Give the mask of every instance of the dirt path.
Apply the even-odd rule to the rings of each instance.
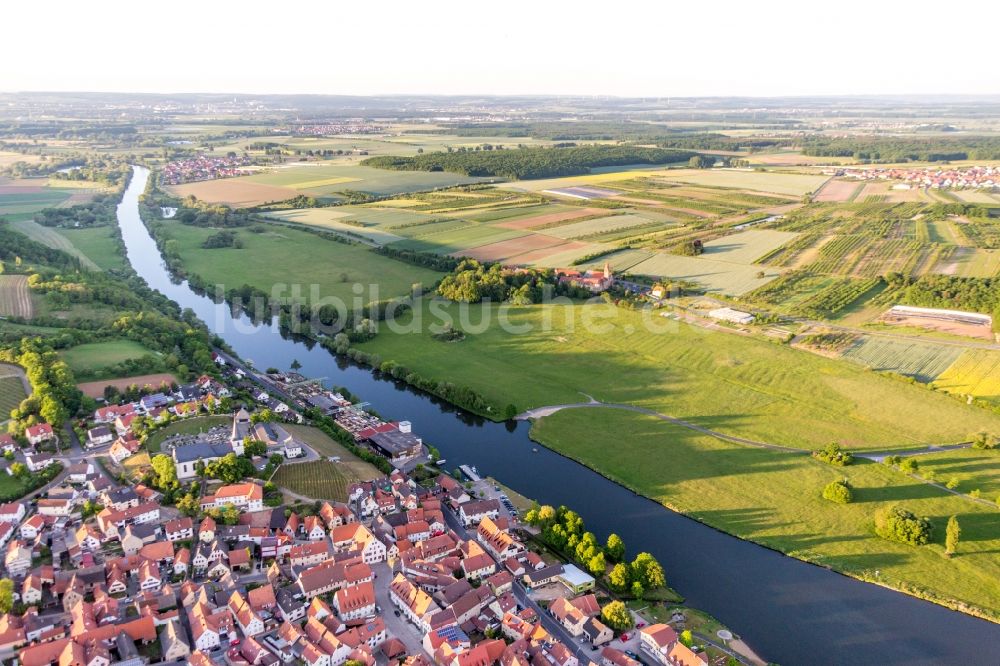
[[[52,248],[64,251],[79,258],[82,266],[90,270],[101,271],[100,267],[76,247],[66,238],[54,230],[38,224],[30,220],[21,220],[10,223],[12,227],[34,240]]]
[[[707,435],[726,441],[758,448],[777,450],[791,453],[808,454],[806,450],[729,435],[700,426],[691,422],[646,408],[628,404],[602,403],[591,398],[591,402],[572,403],[539,407],[522,413],[515,417],[516,421],[542,418],[565,409],[588,408],[608,408],[619,409],[641,413],[653,416],[661,420]]]

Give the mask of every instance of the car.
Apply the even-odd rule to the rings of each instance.
[[[642,628],[646,626],[647,625],[643,622],[640,622],[636,624],[637,629],[638,628]]]
[[[625,654],[631,658],[637,660],[639,660],[639,655],[634,652],[630,651],[625,651]]]
[[[397,618],[398,617],[402,614],[401,613],[398,609],[396,610],[394,610],[394,614]]]
[[[625,641],[629,640],[629,635],[628,633],[624,633],[620,635],[620,640],[624,642]]]

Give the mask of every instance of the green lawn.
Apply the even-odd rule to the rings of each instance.
[[[190,418],[172,423],[163,428],[156,431],[150,435],[146,441],[146,448],[151,455],[159,452],[162,442],[170,436],[178,434],[197,434],[208,430],[218,425],[231,424],[232,418],[227,415],[216,415],[212,416],[203,416]]]
[[[186,270],[200,276],[209,284],[222,284],[227,289],[249,284],[270,293],[276,285],[286,287],[279,295],[287,297],[292,283],[299,286],[303,297],[309,298],[312,287],[317,286],[320,298],[338,297],[350,306],[357,297],[366,302],[407,295],[413,283],[419,282],[429,287],[442,277],[441,273],[380,256],[365,247],[324,239],[315,234],[283,226],[273,226],[271,231],[258,234],[242,229],[236,232],[244,248],[203,249],[201,243],[218,230],[193,227],[168,222],[159,224],[157,234],[165,236],[181,257]],[[355,284],[364,285],[364,292],[360,297],[354,291]]]
[[[82,376],[91,376],[103,369],[133,359],[137,359],[155,353],[142,345],[131,340],[119,339],[78,345],[61,351],[60,355],[74,372]]]
[[[953,480],[959,483],[953,488],[959,492],[968,493],[979,489],[982,498],[991,501],[1000,500],[1000,450],[963,449],[921,456],[917,459],[919,463],[919,473],[924,476],[932,472],[935,481],[946,484]]]
[[[546,405],[580,402],[586,393],[601,401],[636,404],[732,435],[797,447],[816,448],[834,440],[851,447],[897,447],[961,441],[972,431],[1000,432],[1000,416],[934,392],[872,373],[847,362],[829,359],[764,340],[692,327],[651,314],[647,323],[638,312],[602,305],[551,305],[505,308],[510,325],[531,329],[519,334],[505,332],[497,324],[496,307],[470,306],[463,325],[457,304],[434,303],[433,312],[425,301],[419,334],[394,333],[383,326],[375,339],[359,347],[379,354],[382,360],[394,360],[425,377],[471,387],[484,395],[498,415],[512,402],[520,410]],[[438,310],[452,317],[455,327],[469,332],[462,342],[435,341],[430,326],[439,321]],[[491,322],[482,333],[473,332],[487,313]],[[661,332],[647,332],[645,324],[660,326]],[[546,317],[552,321],[548,331],[544,326]],[[589,317],[596,326],[585,325]]]
[[[886,466],[865,461],[845,468],[835,468],[803,455],[746,447],[705,436],[646,415],[611,409],[578,409],[559,412],[534,423],[532,437],[552,448],[653,499],[722,530],[865,580],[876,580],[938,600],[952,599],[996,613],[1000,610],[1000,561],[995,554],[1000,546],[1000,512],[914,480]],[[876,538],[871,527],[874,511],[891,501],[933,520],[934,543],[923,547],[913,547]],[[820,498],[823,486],[833,480],[847,476],[855,490],[855,502],[839,506]],[[958,557],[943,558],[944,526],[950,515],[957,515],[963,530]]]
[[[57,230],[70,244],[85,255],[103,270],[119,270],[125,268],[125,260],[113,227],[109,226],[97,226],[77,229],[68,228]]]

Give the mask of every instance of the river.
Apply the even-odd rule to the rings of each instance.
[[[572,506],[600,538],[612,531],[621,535],[632,554],[641,549],[653,553],[664,566],[669,583],[686,597],[687,604],[707,611],[740,634],[763,658],[783,664],[1000,664],[1000,626],[874,585],[866,584],[720,532],[637,495],[581,465],[530,441],[528,423],[498,424],[470,415],[427,395],[374,375],[371,371],[344,363],[317,345],[283,336],[277,326],[255,325],[245,316],[233,317],[228,306],[199,295],[169,276],[155,243],[139,217],[138,200],[148,181],[148,171],[138,166],[117,212],[129,262],[150,286],[197,314],[244,359],[252,359],[258,367],[286,368],[297,358],[305,375],[324,378],[330,384],[347,387],[386,417],[411,420],[415,431],[439,448],[449,467],[468,462],[522,494],[547,504]]]

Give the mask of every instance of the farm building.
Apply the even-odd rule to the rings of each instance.
[[[959,323],[976,326],[983,326],[988,328],[992,326],[992,316],[962,311],[899,305],[893,305],[885,315],[886,319],[903,318],[912,318],[951,321]]]
[[[727,307],[713,309],[707,314],[714,319],[731,323],[744,325],[752,323],[756,317],[752,314]]]

